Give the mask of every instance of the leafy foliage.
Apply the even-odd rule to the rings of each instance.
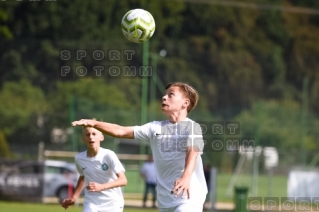
[[[75,110],[75,118],[94,117],[126,124],[139,124],[141,97],[141,77],[99,80],[88,77],[75,77],[74,67],[85,66],[91,71],[93,66],[101,65],[107,67],[113,65],[142,67],[143,46],[131,43],[123,37],[120,25],[122,17],[131,8],[142,8],[147,10],[153,15],[156,22],[155,34],[150,41],[150,53],[157,54],[162,48],[167,51],[166,58],[158,57],[157,67],[159,78],[163,84],[173,81],[185,81],[197,88],[200,94],[200,101],[195,111],[189,115],[199,120],[228,120],[235,119],[253,126],[256,122],[255,105],[258,100],[264,100],[264,119],[260,133],[262,145],[272,145],[282,148],[289,147],[300,148],[297,137],[289,140],[290,128],[280,130],[271,127],[300,122],[301,99],[303,78],[309,77],[309,111],[314,114],[319,113],[319,76],[317,70],[319,66],[319,20],[317,15],[306,13],[296,13],[272,8],[308,8],[319,11],[319,4],[312,1],[285,0],[281,1],[264,0],[257,2],[245,0],[240,2],[256,5],[256,8],[195,2],[173,1],[154,1],[138,0],[122,1],[110,0],[106,1],[60,0],[56,2],[23,2],[0,3],[4,7],[0,11],[0,36],[7,38],[0,41],[1,50],[0,55],[0,126],[8,137],[10,143],[18,139],[21,131],[34,141],[43,140],[50,142],[50,133],[53,127],[69,128],[71,108]],[[122,51],[129,49],[135,51],[134,60],[113,61],[108,59],[109,54],[102,60],[96,60],[89,54],[82,60],[77,60],[74,54],[76,50],[87,50],[91,54],[95,49],[110,50],[114,49]],[[307,148],[318,151],[318,138],[313,134],[307,138]],[[67,65],[72,66],[73,76],[63,79],[60,68]],[[63,60],[60,53],[64,50],[72,51],[72,59]],[[159,101],[148,103],[149,113],[158,108]],[[44,123],[41,128],[35,124],[39,117],[43,117]],[[256,133],[254,126],[245,133]],[[293,108],[292,115],[284,115]],[[316,117],[309,124],[318,123]],[[161,92],[157,90],[156,97],[160,98]],[[154,112],[153,117],[162,117]]]
[[[9,158],[13,156],[13,154],[10,149],[4,134],[1,130],[0,132],[0,156],[1,154],[0,158]]]

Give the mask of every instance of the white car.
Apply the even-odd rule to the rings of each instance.
[[[76,170],[75,164],[63,161],[46,160],[42,162],[36,161],[24,161],[5,168],[0,174],[0,196],[7,199],[17,200],[40,201],[40,202],[46,197],[58,197],[60,200],[72,195],[79,175]]]

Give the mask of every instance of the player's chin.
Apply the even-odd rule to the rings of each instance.
[[[164,115],[168,115],[169,111],[167,109],[162,107],[162,112]]]
[[[87,148],[94,148],[95,144],[93,143],[88,143],[86,144]]]

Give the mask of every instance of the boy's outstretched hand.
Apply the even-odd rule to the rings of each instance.
[[[73,198],[66,198],[68,199],[64,199],[61,204],[63,208],[67,209],[69,206],[74,205],[75,201],[75,199]]]
[[[72,124],[71,122],[72,126],[81,126],[94,127],[95,123],[95,120],[85,119],[80,119],[82,120],[72,122]]]

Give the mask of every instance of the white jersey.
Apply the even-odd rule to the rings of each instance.
[[[140,172],[145,175],[146,181],[147,183],[151,183],[156,184],[156,170],[154,162],[150,162],[148,161],[144,163],[142,167]]]
[[[125,171],[123,166],[114,152],[110,150],[106,149],[100,147],[99,151],[95,157],[87,157],[87,151],[81,152],[75,156],[75,161],[77,169],[80,175],[84,177],[85,183],[85,187],[87,186],[89,182],[94,182],[102,184],[109,182],[115,181],[117,178],[116,174]],[[87,205],[98,210],[104,209],[103,208],[113,204],[119,204],[124,206],[124,200],[122,192],[121,187],[117,187],[97,192],[90,192],[85,188],[84,206]]]
[[[202,207],[206,198],[207,188],[203,170],[203,166],[201,156],[204,145],[200,125],[188,118],[184,121],[173,124],[168,121],[170,120],[162,121],[156,121],[140,126],[134,126],[134,137],[141,140],[150,141],[151,146],[157,173],[157,188],[158,204],[160,208],[167,208],[174,207],[181,204],[188,203]],[[190,190],[191,198],[181,198],[181,194],[177,199],[171,192],[174,187],[174,182],[182,176],[185,168],[186,149],[190,146],[195,146],[199,147],[200,151],[198,155],[194,171],[191,177]]]

